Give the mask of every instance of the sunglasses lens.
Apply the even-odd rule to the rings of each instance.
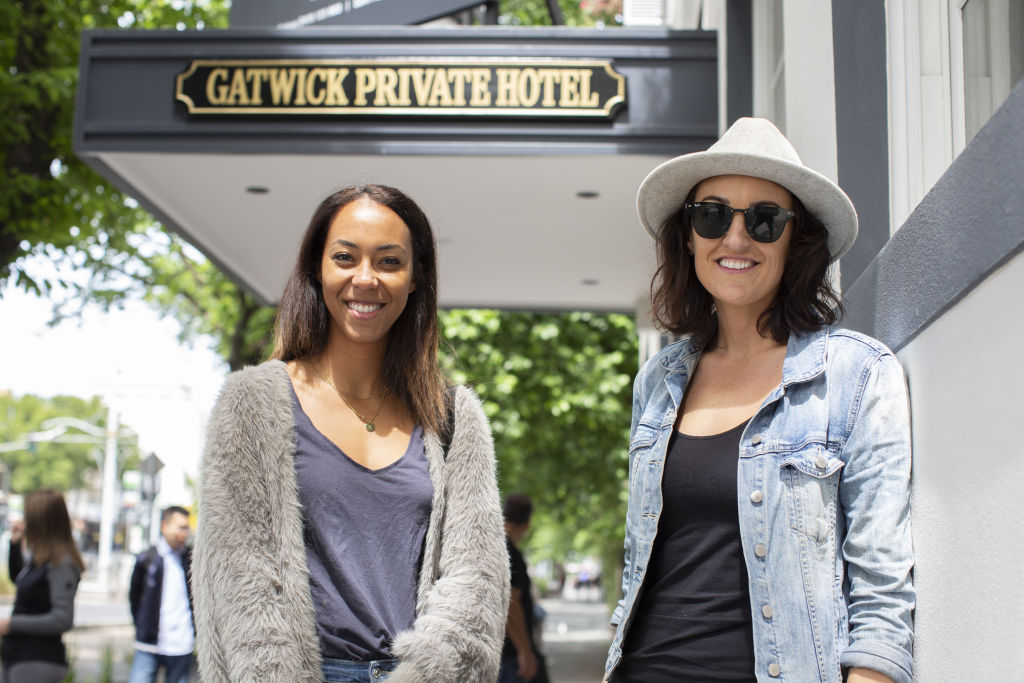
[[[720,204],[708,202],[702,202],[688,205],[687,212],[691,219],[694,229],[698,235],[706,239],[716,239],[722,237],[727,230],[732,218],[733,212],[730,207]]]
[[[756,241],[763,243],[770,243],[779,239],[789,218],[786,211],[779,207],[755,207],[746,213],[747,230],[751,237]]]

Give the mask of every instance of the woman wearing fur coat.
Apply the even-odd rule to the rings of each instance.
[[[395,188],[368,184],[333,192],[314,212],[280,303],[274,359],[229,376],[211,418],[203,461],[199,521],[193,572],[198,659],[203,681],[316,681],[366,683],[387,679],[392,683],[491,682],[497,677],[510,584],[490,430],[478,398],[466,387],[448,388],[439,370],[435,242],[428,220],[413,201]]]

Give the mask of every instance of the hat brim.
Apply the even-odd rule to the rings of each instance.
[[[828,245],[832,261],[838,260],[852,245],[858,233],[858,220],[855,208],[847,195],[831,180],[810,168],[778,159],[748,153],[704,151],[681,156],[664,162],[653,170],[640,185],[637,197],[637,212],[644,227],[655,237],[666,220],[681,207],[690,191],[703,180],[721,175],[743,175],[769,180],[785,188],[800,200],[804,207],[824,225],[828,232]]]

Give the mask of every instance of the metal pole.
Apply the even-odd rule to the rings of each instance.
[[[116,484],[118,445],[118,412],[112,404],[108,409],[108,415],[106,427],[106,445],[104,458],[101,500],[101,517],[98,556],[98,568],[101,587],[106,591],[109,585],[112,556],[114,523],[117,505]]]

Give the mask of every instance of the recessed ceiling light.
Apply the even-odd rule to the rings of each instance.
[[[581,280],[581,284],[588,286],[594,286],[598,285],[600,281],[595,278],[588,278]]]
[[[262,186],[246,186],[246,192],[252,194],[258,195],[269,194],[269,188]]]
[[[578,198],[587,199],[596,198],[600,196],[598,191],[588,191],[582,190],[575,193]]]

